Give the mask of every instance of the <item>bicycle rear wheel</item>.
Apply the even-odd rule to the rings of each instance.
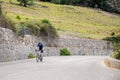
[[[43,60],[43,58],[42,54],[40,54],[39,59],[42,63]]]

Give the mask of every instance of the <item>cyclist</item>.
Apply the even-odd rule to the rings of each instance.
[[[43,59],[43,54],[42,55],[44,47],[43,43],[40,42],[37,44],[36,50],[38,52],[36,56],[37,63],[40,60],[42,62]],[[40,59],[38,60],[38,59]]]

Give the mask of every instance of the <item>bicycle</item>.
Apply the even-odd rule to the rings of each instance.
[[[37,63],[38,62],[41,61],[42,63],[43,59],[42,50],[41,51],[37,51],[36,58]]]

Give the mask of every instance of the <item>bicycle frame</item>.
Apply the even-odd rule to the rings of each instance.
[[[36,59],[37,62],[41,61],[42,63],[43,59],[43,56],[41,52],[42,51],[37,51],[36,58]]]

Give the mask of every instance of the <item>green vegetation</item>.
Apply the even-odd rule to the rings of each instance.
[[[111,32],[114,32],[116,36],[117,35],[120,35],[120,16],[114,15],[104,12],[103,11],[89,8],[81,7],[77,6],[63,5],[55,4],[44,2],[35,2],[36,5],[32,6],[24,7],[17,5],[20,3],[15,0],[12,0],[12,4],[8,2],[10,1],[8,0],[2,0],[5,2],[3,3],[2,4],[2,10],[5,16],[9,23],[9,24],[13,25],[12,29],[17,32],[19,32],[18,28],[19,30],[22,22],[23,23],[25,24],[25,28],[31,28],[34,34],[37,34],[41,24],[40,24],[42,19],[46,19],[50,21],[52,24],[52,25],[57,31],[59,35],[67,35],[80,37],[89,38],[102,39],[111,36]],[[42,29],[46,32],[44,29],[44,28]],[[26,26],[27,23],[27,27]]]
[[[105,11],[114,12],[119,14],[120,12],[120,7],[119,9],[120,5],[120,0],[40,0],[42,1],[46,1],[54,3],[63,4],[75,5],[79,6],[79,5],[91,7],[95,8],[99,8],[105,10]]]
[[[60,50],[60,55],[63,56],[70,56],[71,55],[70,51],[66,48],[64,48]]]
[[[16,0],[21,3],[19,4],[25,7],[27,7],[29,5],[34,5],[34,0]]]
[[[113,47],[114,53],[110,55],[112,57],[116,59],[119,59],[120,61],[120,35],[116,36],[115,35],[113,31],[112,34],[111,32],[112,37],[107,37],[105,40],[111,41],[113,45]]]
[[[31,53],[28,55],[29,60],[31,58],[35,58],[35,55]]]
[[[118,50],[117,50],[110,56],[116,59],[120,60],[120,49]]]
[[[114,36],[105,38],[104,40],[111,41],[113,45],[113,47],[114,49],[112,50],[117,51],[120,49],[120,35],[115,36],[114,34]],[[113,36],[113,33],[112,34]]]
[[[52,25],[47,19],[43,19],[41,24],[40,27],[41,25],[40,31],[40,35],[43,36],[49,36],[50,38],[54,38],[58,37],[58,34],[56,30]]]

